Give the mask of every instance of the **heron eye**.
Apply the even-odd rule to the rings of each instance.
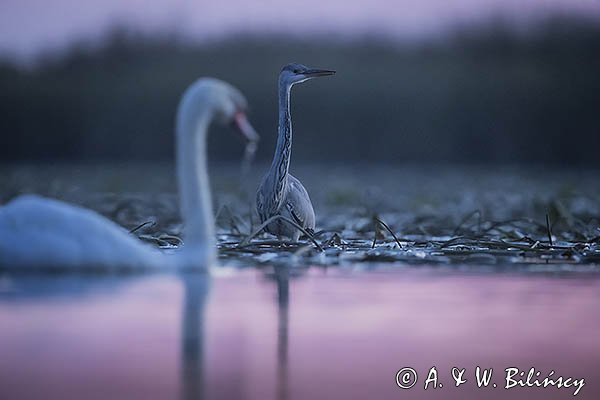
[[[292,71],[296,74],[299,74],[300,72],[300,70],[299,69],[295,69]]]

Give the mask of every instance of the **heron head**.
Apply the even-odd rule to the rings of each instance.
[[[314,68],[308,67],[302,64],[296,63],[290,63],[283,67],[280,74],[280,80],[285,83],[291,86],[298,83],[301,83],[314,78],[333,75],[337,71],[331,70]]]

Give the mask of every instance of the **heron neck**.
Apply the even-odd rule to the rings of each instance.
[[[287,177],[290,162],[292,141],[292,129],[290,105],[290,99],[291,85],[285,82],[279,81],[279,112],[278,135],[277,143],[275,153],[271,167],[271,174],[275,177],[276,191],[281,190],[285,182],[285,177]]]
[[[207,169],[207,159],[206,142],[207,130],[213,116],[213,110],[205,104],[193,104],[193,102],[188,102],[182,105],[177,117],[177,173],[179,189],[181,214],[185,227],[185,245],[182,252],[189,255],[196,265],[204,264],[209,266],[215,258],[214,233],[214,226],[209,179]]]

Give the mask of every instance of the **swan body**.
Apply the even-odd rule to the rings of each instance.
[[[292,141],[292,129],[290,103],[291,89],[294,85],[316,77],[333,75],[336,71],[310,68],[300,64],[292,63],[283,67],[279,77],[279,114],[278,137],[276,148],[271,167],[262,180],[257,193],[256,200],[257,212],[262,223],[275,216],[280,215],[293,221],[306,230],[311,232],[315,227],[315,215],[311,200],[307,191],[300,181],[289,173]],[[301,235],[302,231],[282,220],[276,220],[268,225],[264,230],[279,237],[287,237],[296,242]]]
[[[91,210],[56,200],[35,195],[24,195],[15,199],[0,209],[0,266],[9,266],[15,268],[33,268],[37,269],[52,268],[74,268],[85,264],[88,268],[102,267],[116,267],[129,268],[140,266],[147,268],[157,268],[165,263],[159,251],[133,237],[122,227]]]
[[[125,229],[94,211],[53,199],[32,195],[22,195],[0,208],[0,268],[17,269],[69,269],[76,268],[127,269],[155,269],[169,267],[188,269],[205,269],[216,263],[216,250],[214,240],[214,225],[206,161],[206,133],[212,120],[223,123],[233,122],[247,138],[254,141],[258,137],[245,118],[246,101],[239,91],[225,82],[210,78],[202,78],[188,88],[179,104],[176,123],[176,158],[181,212],[185,225],[183,248],[172,255],[168,255],[130,235]]]

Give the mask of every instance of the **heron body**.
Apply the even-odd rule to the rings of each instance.
[[[279,77],[279,113],[278,136],[276,148],[272,163],[267,173],[263,178],[258,190],[256,200],[257,212],[262,223],[275,216],[282,216],[293,221],[307,231],[312,231],[315,227],[315,213],[308,193],[300,181],[289,173],[292,142],[292,129],[290,103],[291,90],[292,86],[316,77],[332,75],[336,71],[310,68],[300,64],[291,63],[285,66],[282,70]],[[297,241],[301,235],[302,231],[282,219],[273,221],[264,230],[279,237],[287,237]]]
[[[91,210],[57,200],[31,195],[20,196],[0,208],[0,269],[69,269],[74,268],[111,270],[116,269],[141,269],[168,267],[188,269],[206,269],[215,263],[214,225],[206,162],[206,138],[208,127],[213,119],[225,123],[232,122],[251,140],[256,140],[256,135],[243,115],[247,104],[241,93],[227,83],[209,78],[199,80],[186,91],[179,105],[176,124],[177,154],[177,168],[181,213],[186,226],[184,233],[185,244],[175,255],[167,255],[155,248],[138,240],[119,225]]]

